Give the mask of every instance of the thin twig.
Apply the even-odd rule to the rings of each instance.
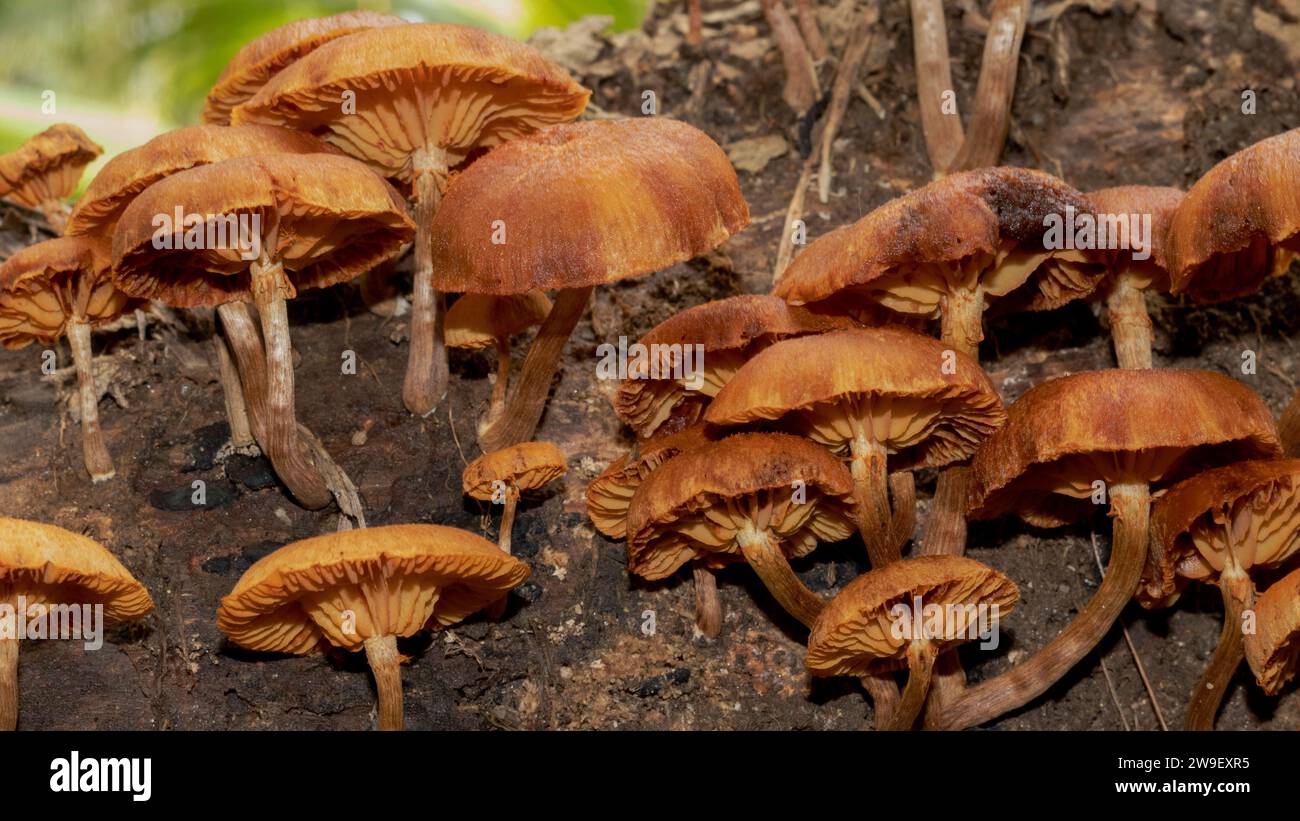
[[[847,107],[859,68],[872,42],[875,26],[879,18],[878,3],[873,2],[867,6],[857,24],[853,27],[834,81],[821,142],[821,161],[818,179],[818,193],[820,202],[827,203],[832,179],[832,161],[834,149],[834,142]]]

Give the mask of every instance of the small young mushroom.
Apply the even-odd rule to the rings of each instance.
[[[407,524],[343,531],[292,543],[255,562],[223,600],[217,613],[217,626],[237,645],[256,651],[305,655],[331,645],[353,653],[364,650],[376,681],[380,730],[399,730],[404,727],[400,660],[396,640],[416,634],[427,626],[440,628],[452,625],[507,594],[529,575],[529,567],[473,533],[440,525]]]
[[[24,606],[30,614],[32,609],[53,606],[102,606],[104,623],[113,623],[140,618],[153,609],[153,603],[147,591],[109,551],[93,540],[52,525],[0,517],[0,602],[14,615]],[[16,626],[0,616],[0,731],[15,730],[18,716],[18,661],[20,636],[16,634]]]
[[[898,558],[900,545],[893,536],[895,514],[910,515],[908,511],[890,509],[888,470],[906,471],[922,467],[939,467],[965,460],[1006,417],[1002,404],[987,376],[968,355],[948,349],[941,341],[900,328],[887,327],[837,331],[785,340],[767,348],[748,361],[722,389],[704,413],[709,425],[731,427],[773,421],[786,429],[805,434],[849,461],[858,508],[857,524],[874,567],[882,567]]]
[[[253,301],[258,309],[265,346],[266,376],[265,449],[278,472],[289,466],[309,465],[296,423],[293,367],[286,302],[302,290],[345,282],[395,256],[415,232],[403,201],[393,188],[361,162],[335,154],[270,154],[258,157],[241,157],[182,171],[150,186],[134,199],[122,215],[114,235],[114,278],[125,292],[180,307],[211,306],[237,301]],[[158,217],[178,212],[187,215],[183,225],[164,223],[168,230],[159,229]],[[329,495],[297,498],[306,507],[323,507],[330,502]],[[314,486],[307,477],[285,482],[292,489]]]
[[[554,307],[534,339],[504,411],[479,437],[483,449],[489,451],[530,439],[537,428],[565,344],[587,306],[594,286],[648,274],[712,250],[749,222],[748,210],[726,153],[704,133],[680,121],[654,117],[591,121],[557,126],[511,141],[477,160],[453,181],[433,225],[434,285],[442,290],[504,295],[559,288]]]
[[[1103,260],[1108,275],[1095,293],[1103,295],[1117,360],[1120,368],[1152,368],[1152,325],[1144,299],[1146,290],[1169,291],[1169,281],[1166,263],[1166,235],[1174,213],[1184,194],[1178,188],[1147,186],[1121,186],[1090,192],[1087,197],[1097,213],[1128,221],[1131,215],[1150,219],[1149,247],[1140,249],[1145,259],[1136,259],[1133,247],[1096,251],[1095,255]]]
[[[1012,610],[1020,595],[1016,585],[1001,573],[966,557],[933,556],[899,560],[883,568],[872,569],[853,580],[830,601],[816,622],[809,637],[806,667],[815,676],[865,676],[889,671],[904,663],[909,672],[901,702],[885,722],[877,715],[877,729],[908,730],[914,725],[927,696],[935,661],[942,654],[997,627],[998,620]]]
[[[411,346],[403,393],[404,404],[414,414],[429,415],[447,391],[448,368],[443,336],[442,299],[433,285],[434,243],[439,236],[432,226],[452,169],[480,149],[489,149],[546,126],[572,120],[583,111],[590,93],[558,66],[520,42],[462,25],[414,23],[368,29],[332,40],[281,70],[255,95],[231,112],[234,123],[259,122],[314,132],[409,190],[416,226],[413,302],[410,328]],[[480,226],[486,243],[492,234],[491,219],[505,219],[503,211]],[[528,439],[527,435],[511,442],[496,442],[489,450]]]
[[[0,196],[42,211],[55,233],[63,233],[68,219],[68,207],[66,201],[75,191],[85,168],[104,151],[75,125],[59,123],[32,137],[13,152],[0,156]]]
[[[614,403],[615,413],[642,438],[649,438],[671,420],[675,428],[698,421],[709,402],[744,363],[762,349],[782,339],[859,326],[857,322],[843,316],[816,314],[769,295],[740,295],[699,305],[679,312],[650,330],[639,341],[648,354],[629,363],[627,378],[621,382]],[[652,361],[655,350],[662,355]]]
[[[1219,302],[1254,293],[1269,277],[1283,275],[1300,249],[1300,205],[1293,194],[1300,184],[1300,127],[1258,142],[1220,161],[1190,188],[1175,212],[1167,234],[1167,261],[1172,294],[1186,294],[1201,303]]]
[[[1218,585],[1223,599],[1224,617],[1220,639],[1208,666],[1192,694],[1184,724],[1188,730],[1213,730],[1215,715],[1228,685],[1243,658],[1243,614],[1255,608],[1256,586],[1253,577],[1257,569],[1281,567],[1300,552],[1300,460],[1262,460],[1240,462],[1202,473],[1171,488],[1152,504],[1150,554],[1137,598],[1145,606],[1169,605],[1189,580]]]
[[[550,300],[540,291],[532,291],[521,294],[504,296],[467,294],[457,300],[447,312],[444,329],[445,342],[448,348],[477,349],[494,347],[497,355],[497,370],[488,410],[477,425],[480,433],[503,413],[511,368],[510,338],[544,322],[552,307]]]
[[[784,434],[745,433],[685,451],[660,466],[645,479],[633,497],[627,518],[628,571],[651,581],[667,578],[691,561],[711,571],[741,558],[748,562],[779,604],[802,623],[810,628],[826,603],[800,581],[787,560],[809,554],[820,541],[840,541],[853,533],[853,482],[842,462],[811,441]]]
[[[1257,620],[1255,633],[1245,636],[1245,657],[1259,685],[1267,695],[1277,695],[1294,677],[1300,665],[1300,568],[1273,584],[1256,599],[1255,608]]]
[[[109,250],[101,240],[82,237],[60,237],[23,248],[0,265],[0,347],[14,349],[36,342],[52,343],[66,335],[77,374],[84,466],[95,483],[113,478],[115,469],[99,423],[98,410],[100,394],[95,381],[90,329],[110,322],[135,309],[137,303],[116,287],[111,280]]]
[[[965,690],[926,721],[949,730],[982,724],[1041,695],[1097,645],[1137,589],[1147,556],[1150,492],[1197,469],[1245,459],[1275,456],[1280,450],[1272,417],[1260,398],[1242,383],[1216,373],[1188,369],[1112,370],[1067,375],[1033,387],[1008,408],[1008,421],[985,441],[973,459],[970,517],[985,520],[1012,513],[1037,527],[1058,527],[1084,518],[1108,501],[1112,527],[1111,553],[1101,584],[1070,624],[1043,648],[1007,672]]]

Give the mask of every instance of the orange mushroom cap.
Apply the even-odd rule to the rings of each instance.
[[[1150,215],[1151,224],[1149,256],[1146,260],[1134,260],[1131,248],[1121,249],[1100,249],[1089,256],[1102,260],[1112,274],[1122,268],[1131,276],[1137,276],[1137,287],[1164,290],[1169,289],[1166,237],[1175,212],[1185,195],[1180,189],[1171,187],[1134,185],[1099,189],[1085,195],[1095,213],[1117,217]]]
[[[66,199],[74,193],[85,167],[101,154],[104,150],[75,125],[59,123],[30,138],[14,151],[0,156],[0,197],[6,197],[28,207],[37,207],[48,201]]]
[[[1293,679],[1300,664],[1300,568],[1271,585],[1254,603],[1257,620],[1255,633],[1246,633],[1244,639],[1246,659],[1260,686],[1268,695],[1276,695]]]
[[[541,488],[562,476],[567,470],[567,461],[562,451],[552,443],[536,441],[522,443],[483,455],[471,462],[465,469],[463,475],[463,487],[465,494],[479,500],[491,500],[495,494],[497,482],[503,482],[517,492],[525,492]]]
[[[86,322],[93,326],[105,324],[134,309],[136,302],[116,287],[112,282],[108,249],[102,241],[84,237],[60,237],[23,248],[0,265],[0,347],[21,348],[35,341],[51,342],[63,336],[70,321]]]
[[[684,450],[694,448],[709,441],[704,423],[700,423],[675,432],[656,436],[640,443],[630,452],[611,463],[600,475],[589,484],[586,493],[586,511],[594,526],[606,536],[616,539],[626,538],[628,510],[634,494],[646,477],[662,464]]]

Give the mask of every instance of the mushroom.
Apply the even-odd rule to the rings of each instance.
[[[972,485],[969,514],[974,519],[989,519],[1013,513],[1036,527],[1058,527],[1086,517],[1107,499],[1112,523],[1111,554],[1100,586],[1072,622],[1051,642],[1011,670],[967,689],[926,721],[949,730],[982,724],[1041,695],[1097,645],[1137,589],[1147,555],[1150,492],[1199,468],[1278,454],[1279,449],[1272,417],[1259,397],[1243,384],[1216,373],[1187,369],[1118,370],[1079,373],[1054,379],[1030,389],[1009,407],[1007,422],[983,443],[972,462]]]
[[[815,314],[769,295],[741,295],[698,305],[678,313],[651,329],[637,342],[648,352],[661,352],[659,359],[637,358],[629,363],[627,378],[621,382],[614,403],[615,413],[641,437],[649,438],[671,419],[678,427],[698,421],[709,402],[742,365],[757,352],[781,339],[858,326],[853,320],[843,316]]]
[[[279,153],[327,153],[334,150],[311,135],[270,126],[227,127],[208,125],[181,128],[166,132],[137,147],[116,155],[100,169],[77,201],[65,230],[68,235],[103,237],[111,247],[112,233],[126,208],[146,188],[164,178],[187,169],[237,157]],[[243,444],[242,431],[249,431],[266,447],[261,417],[265,415],[265,362],[262,340],[249,309],[244,303],[232,302],[217,306],[222,332],[213,336],[219,364],[232,360],[235,367],[221,366],[221,379],[234,444]],[[296,497],[318,505],[328,503],[329,491],[321,474],[295,450],[272,456],[268,447],[268,457],[282,459],[275,469]],[[251,404],[251,414],[239,410]]]
[[[963,642],[980,637],[996,627],[1002,615],[1011,611],[1019,598],[1018,587],[1003,574],[966,557],[930,556],[900,560],[885,567],[872,569],[854,579],[830,601],[814,625],[808,641],[807,668],[814,676],[866,676],[890,671],[904,663],[910,673],[900,702],[887,721],[876,720],[879,729],[904,730],[912,728],[924,705],[936,659]]]
[[[254,563],[220,604],[216,625],[237,645],[254,651],[307,655],[331,645],[353,653],[364,650],[377,685],[380,730],[401,730],[404,722],[397,639],[412,636],[428,626],[437,629],[452,625],[507,594],[530,574],[526,565],[475,534],[440,525],[405,524],[336,532],[288,544]]]
[[[1087,195],[1097,214],[1128,220],[1131,214],[1150,218],[1150,247],[1141,250],[1147,258],[1135,259],[1133,247],[1099,251],[1094,255],[1103,259],[1108,274],[1096,293],[1103,295],[1117,360],[1120,368],[1152,368],[1152,326],[1145,302],[1145,291],[1153,289],[1165,291],[1169,289],[1165,238],[1174,213],[1184,194],[1178,188],[1145,186],[1122,186],[1098,190]]]
[[[1152,504],[1150,557],[1137,597],[1147,607],[1171,604],[1182,586],[1192,580],[1218,585],[1223,599],[1224,617],[1220,638],[1210,662],[1192,694],[1184,726],[1190,730],[1211,730],[1223,695],[1243,657],[1243,614],[1255,608],[1256,586],[1252,578],[1258,569],[1281,567],[1300,551],[1300,460],[1263,460],[1240,462],[1202,473],[1171,488]]]
[[[1255,607],[1257,620],[1256,631],[1245,636],[1245,656],[1261,688],[1269,695],[1276,695],[1293,679],[1300,664],[1300,568],[1273,584],[1257,598]]]
[[[503,412],[511,368],[510,338],[544,322],[553,305],[542,291],[531,291],[522,294],[503,296],[467,294],[453,303],[445,318],[445,343],[449,348],[478,349],[494,346],[497,356],[497,368],[488,411],[478,423],[480,433]]]
[[[480,159],[454,179],[433,226],[434,286],[442,290],[504,295],[559,288],[554,307],[534,340],[504,411],[479,437],[486,452],[530,439],[537,428],[561,354],[596,285],[642,276],[712,250],[749,222],[748,210],[726,153],[704,133],[684,123],[657,117],[564,124],[509,142]]]
[[[42,211],[54,232],[62,234],[68,218],[68,207],[65,202],[75,191],[86,166],[99,156],[104,150],[75,125],[59,123],[30,138],[13,152],[0,156],[0,196]]]
[[[109,480],[116,474],[113,462],[104,440],[98,417],[99,392],[95,382],[90,329],[110,322],[135,309],[137,303],[113,285],[111,277],[109,250],[101,240],[82,237],[60,237],[23,248],[0,265],[0,348],[22,348],[34,342],[52,343],[66,335],[77,374],[84,466],[94,482]]]
[[[109,551],[93,540],[52,525],[4,517],[0,517],[0,602],[15,616],[23,608],[44,607],[49,605],[102,607],[105,624],[140,618],[153,609],[153,603],[147,591]],[[20,636],[13,625],[0,616],[0,731],[16,729],[18,715],[18,661]]]
[[[809,554],[820,541],[841,541],[853,533],[853,484],[846,468],[823,448],[799,437],[770,433],[746,433],[687,450],[663,464],[643,481],[631,501],[627,519],[628,571],[651,581],[668,578],[690,561],[711,571],[742,558],[747,561],[779,604],[802,624],[811,627],[826,603],[804,585],[787,561]]]
[[[227,160],[177,173],[145,189],[123,213],[114,235],[115,282],[128,293],[183,308],[253,300],[260,314],[267,367],[264,447],[279,472],[287,466],[311,465],[299,436],[294,409],[294,381],[286,302],[301,290],[327,286],[350,279],[395,256],[415,230],[398,193],[361,162],[333,154],[272,154]],[[185,214],[185,225],[158,226],[157,216]],[[306,507],[322,507],[329,503],[329,495],[297,498]],[[313,485],[306,476],[285,481],[292,491]]]
[[[480,149],[487,149],[548,125],[571,120],[581,113],[591,92],[574,82],[562,69],[523,44],[470,27],[445,24],[408,24],[368,29],[329,41],[276,74],[258,93],[232,111],[233,123],[256,122],[288,126],[315,133],[410,189],[416,227],[411,346],[403,394],[407,409],[422,416],[431,413],[446,391],[448,377],[440,296],[434,291],[431,275],[434,258],[432,224],[452,169]],[[484,243],[493,229],[484,224]]]
[[[1300,127],[1256,143],[1222,160],[1193,184],[1174,213],[1166,241],[1168,268],[1172,294],[1187,294],[1201,303],[1218,302],[1254,293],[1268,277],[1283,275],[1300,249],[1300,206],[1293,194],[1300,184]]]
[[[857,524],[874,567],[882,567],[899,558],[889,494],[888,470],[904,471],[922,467],[939,467],[967,459],[983,439],[1006,419],[1002,404],[989,379],[973,359],[929,337],[902,328],[884,327],[837,331],[785,340],[766,348],[743,366],[707,407],[704,418],[709,425],[731,427],[773,421],[785,428],[802,433],[850,461],[854,496],[858,507]]]

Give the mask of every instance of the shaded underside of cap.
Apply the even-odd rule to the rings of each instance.
[[[208,94],[202,114],[205,123],[221,125],[229,124],[231,109],[250,98],[283,68],[331,40],[366,29],[403,24],[408,22],[397,16],[366,10],[356,10],[323,17],[297,20],[273,29],[245,44],[226,65],[216,83]]]
[[[1007,422],[983,443],[972,462],[973,476],[969,515],[983,520],[1014,512],[1035,525],[1054,526],[1076,520],[1095,507],[1089,499],[1076,499],[1053,493],[1043,485],[1054,472],[1071,469],[1071,457],[1084,457],[1088,475],[1078,477],[1080,481],[1124,482],[1119,466],[1126,457],[1160,451],[1169,455],[1170,471],[1156,481],[1173,481],[1195,470],[1249,458],[1264,458],[1281,454],[1274,419],[1260,398],[1242,383],[1217,373],[1191,369],[1109,370],[1075,374],[1054,379],[1032,388],[1007,409]],[[1116,464],[1115,475],[1106,475],[1099,465]]]
[[[920,466],[938,466],[970,456],[978,442],[1001,423],[1005,415],[997,392],[976,361],[932,338],[896,326],[839,331],[784,340],[758,353],[726,384],[705,412],[705,420],[712,425],[735,426],[782,418],[798,412],[827,410],[865,397],[912,400],[934,411],[936,418],[925,438],[900,450],[892,464],[898,469]]]
[[[0,196],[11,196],[28,206],[38,206],[38,202],[23,200],[23,192],[35,178],[46,178],[55,182],[49,193],[60,199],[72,195],[80,176],[81,170],[102,153],[103,149],[75,125],[59,123],[30,138],[14,151],[0,156]],[[73,173],[60,173],[67,168]]]
[[[148,592],[108,550],[93,540],[52,525],[0,517],[0,586],[12,586],[14,593],[34,595],[47,604],[103,604],[105,620],[113,622],[138,618],[154,608]]]
[[[589,484],[585,495],[587,514],[596,528],[611,539],[626,539],[628,510],[635,492],[647,476],[665,462],[684,450],[697,447],[708,441],[706,425],[699,423],[673,433],[654,437],[639,443],[634,450],[614,461],[595,479]]]
[[[177,173],[145,189],[125,211],[114,235],[114,277],[121,289],[140,298],[159,299],[175,307],[196,307],[252,298],[249,270],[252,260],[243,259],[232,241],[216,249],[155,248],[156,220],[180,212],[205,216],[209,228],[226,222],[230,236],[239,224],[252,229],[254,216],[260,221],[259,242],[275,227],[276,247],[262,249],[284,265],[285,274],[296,289],[324,287],[351,279],[396,256],[415,233],[404,202],[394,189],[363,164],[336,154],[275,154],[258,157],[241,157]],[[187,228],[174,228],[173,245],[183,244]]]
[[[519,444],[483,455],[471,462],[465,469],[463,475],[463,489],[466,494],[480,500],[492,499],[495,492],[495,482],[504,482],[520,491],[529,491],[543,487],[563,475],[567,469],[567,462],[563,452],[553,442],[533,441]]]
[[[556,126],[499,147],[478,160],[453,180],[434,220],[434,284],[439,290],[505,294],[537,289],[586,287],[644,275],[708,252],[748,224],[750,214],[727,156],[706,134],[684,123],[661,118],[592,121]],[[493,242],[496,228],[504,230],[504,242]]]
[[[275,75],[259,92],[232,112],[233,123],[256,122],[284,125],[316,133],[392,177],[411,180],[410,156],[418,149],[442,148],[448,155],[448,166],[454,166],[476,147],[489,148],[552,124],[571,120],[583,111],[590,92],[572,80],[565,71],[522,43],[472,27],[449,24],[409,24],[364,30],[328,42]],[[355,100],[355,108],[343,106],[345,100]]]
[[[1291,256],[1300,252],[1300,128],[1255,143],[1218,163],[1192,186],[1175,213],[1168,235],[1170,276],[1173,292],[1188,294],[1199,301],[1215,302],[1253,293],[1269,276],[1284,273]]]
[[[855,578],[829,603],[818,618],[809,637],[806,666],[814,676],[863,675],[904,659],[909,642],[905,632],[894,636],[893,624],[897,616],[890,610],[901,603],[911,610],[918,596],[924,606],[952,607],[953,620],[945,612],[943,630],[930,640],[941,650],[971,638],[968,630],[974,623],[965,621],[969,608],[997,608],[998,618],[1010,613],[1019,597],[1018,588],[1007,576],[972,559],[954,556],[931,556],[899,560],[882,568],[875,568]],[[914,616],[923,622],[925,613]]]
[[[1267,694],[1276,695],[1293,679],[1300,662],[1300,570],[1295,570],[1275,583],[1256,600],[1255,611],[1257,619],[1256,632],[1245,636],[1245,651],[1247,660],[1258,682]]]
[[[1185,195],[1178,187],[1131,185],[1100,189],[1086,194],[1086,198],[1096,213],[1107,216],[1122,217],[1149,215],[1151,223],[1149,257],[1145,262],[1160,272],[1167,272],[1167,233],[1176,210]],[[1117,249],[1112,256],[1122,256],[1123,261],[1132,264],[1131,250]],[[1168,287],[1167,281],[1160,287]]]
[[[552,306],[548,297],[540,291],[532,291],[521,294],[500,296],[484,294],[466,294],[457,299],[444,318],[444,341],[448,347],[478,349],[495,345],[499,340],[508,338],[544,322]]]
[[[852,533],[853,485],[848,469],[828,451],[805,439],[784,434],[740,434],[683,451],[651,472],[635,492],[627,514],[628,570],[649,579],[666,578],[691,559],[714,552],[698,549],[675,529],[682,523],[715,511],[720,518],[730,501],[743,503],[767,495],[766,503],[774,508],[798,507],[798,539],[784,539],[779,546],[788,555],[799,556],[811,551],[818,540],[839,540]],[[790,502],[798,481],[808,496],[804,503]],[[733,544],[722,552],[739,553]],[[769,527],[780,529],[775,521]]]
[[[68,223],[67,234],[110,233],[124,210],[141,191],[167,176],[195,167],[238,157],[283,153],[329,153],[337,150],[309,134],[278,127],[255,125],[233,127],[202,125],[179,128],[160,135],[143,144],[115,156],[100,169],[76,203]]]
[[[408,637],[429,624],[444,626],[457,622],[508,592],[528,577],[528,567],[483,538],[463,530],[436,525],[396,525],[335,533],[289,544],[255,563],[222,601],[218,613],[218,627],[236,643],[253,650],[303,654],[317,650],[324,639],[350,650],[359,648],[370,632]],[[340,625],[346,615],[338,603],[354,603],[355,631],[343,634]]]
[[[110,322],[135,307],[133,301],[112,284],[107,249],[102,241],[78,237],[58,237],[22,249],[0,265],[0,347],[19,348],[36,341],[52,341],[63,334],[70,319],[77,319],[96,325]]]

